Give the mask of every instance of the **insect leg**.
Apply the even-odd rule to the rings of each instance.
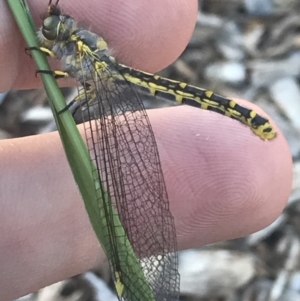
[[[44,53],[44,54],[53,58],[57,57],[56,56],[55,53],[48,49],[44,47],[38,47],[32,46],[34,47],[27,47],[25,48],[25,52],[30,55],[30,52],[35,50],[36,51],[40,51]]]
[[[60,70],[53,70],[55,71],[49,70],[36,70],[36,75],[35,73],[36,77],[38,73],[48,74],[53,75],[56,79],[60,78],[69,77],[69,76],[68,72]],[[56,57],[55,53],[48,49],[44,47],[38,47],[32,46],[34,47],[29,47],[25,48],[25,52],[29,55],[31,56],[30,52],[33,51],[38,51],[42,52],[48,56],[55,58]]]
[[[87,104],[94,101],[96,98],[96,94],[94,90],[93,86],[87,83],[81,83],[84,88],[84,91],[78,94],[65,108],[58,112],[59,114],[64,112],[65,111],[70,109],[71,112],[73,116],[74,116],[80,107],[84,107],[86,103]]]
[[[54,76],[55,79],[64,78],[69,77],[69,73],[67,71],[61,70],[36,70],[36,76],[38,73],[45,74],[49,74],[53,76]]]

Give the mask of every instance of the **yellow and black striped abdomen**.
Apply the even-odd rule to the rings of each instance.
[[[276,135],[275,130],[267,119],[261,116],[254,111],[241,106],[233,100],[222,97],[208,90],[203,89],[177,81],[172,80],[148,73],[136,70],[120,64],[120,68],[119,70],[126,80],[133,84],[147,89],[153,96],[161,96],[167,99],[175,101],[180,104],[185,104],[211,111],[224,115],[241,122],[251,128],[252,131],[263,140],[272,140]]]

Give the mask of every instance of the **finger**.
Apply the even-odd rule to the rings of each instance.
[[[170,200],[176,223],[178,245],[179,249],[198,247],[202,245],[247,235],[268,225],[280,214],[286,203],[291,189],[292,177],[292,158],[285,139],[279,130],[276,139],[269,141],[264,141],[255,136],[249,128],[242,125],[237,121],[203,110],[196,110],[189,107],[173,108],[167,117],[161,109],[157,111],[155,117],[159,122],[152,122],[158,143]],[[260,109],[255,106],[244,101],[238,102],[261,113]]]
[[[179,56],[186,46],[194,29],[197,12],[197,0],[171,0],[161,1],[157,0],[125,1],[119,0],[107,1],[91,0],[83,1],[61,0],[60,5],[63,12],[72,15],[75,19],[84,24],[95,33],[103,35],[114,55],[123,63],[146,71],[155,72],[165,67],[171,63]],[[41,84],[40,79],[35,79],[35,66],[32,60],[24,52],[25,45],[22,38],[5,2],[0,2],[1,28],[0,39],[6,43],[0,43],[0,55],[2,59],[0,91],[15,88],[34,88]],[[29,3],[36,23],[39,28],[42,22],[39,16],[47,11],[47,5],[45,1],[34,0]]]
[[[257,230],[273,221],[282,210],[287,200],[291,186],[292,165],[289,150],[285,140],[281,133],[272,141],[263,141],[252,133],[249,129],[238,122],[217,114],[189,107],[180,107],[148,111],[157,141],[172,213],[175,219],[179,249],[197,247],[212,242],[241,236]],[[103,262],[105,257],[96,239],[85,212],[83,204],[67,165],[57,132],[38,136],[12,140],[0,141],[1,196],[0,241],[0,264],[3,276],[0,280],[0,291],[4,293],[5,299],[12,299],[93,267]]]

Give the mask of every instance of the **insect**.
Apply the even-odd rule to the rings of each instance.
[[[69,15],[62,13],[58,5],[59,0],[54,3],[50,0],[48,4],[48,9],[38,35],[42,47],[32,47],[28,49],[41,51],[51,57],[62,60],[65,70],[38,70],[38,72],[50,74],[57,78],[72,77],[76,79],[78,86],[78,95],[67,108],[75,106],[75,112],[80,106],[85,124],[86,138],[95,166],[94,171],[103,183],[105,190],[97,186],[104,200],[107,192],[119,216],[124,229],[124,233],[114,223],[115,212],[105,202],[99,203],[99,218],[103,219],[105,239],[102,243],[111,267],[117,294],[120,300],[179,300],[179,280],[174,220],[170,212],[168,198],[154,135],[141,98],[145,93],[153,97],[158,96],[172,99],[178,103],[190,105],[222,114],[239,121],[247,126],[260,138],[269,140],[274,138],[276,134],[269,121],[253,111],[239,105],[232,100],[221,97],[210,91],[131,68],[119,63],[110,53],[107,43],[99,36],[77,25],[76,21]],[[133,267],[136,263],[126,250],[131,248],[140,259],[139,264],[144,276],[136,274]],[[147,280],[150,290],[143,286],[143,276]],[[124,245],[116,243],[124,235]],[[127,246],[126,236],[129,240],[131,246]]]

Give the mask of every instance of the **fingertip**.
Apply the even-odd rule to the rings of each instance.
[[[257,187],[255,190],[258,196],[254,197],[249,196],[250,202],[250,207],[247,222],[252,225],[246,233],[247,234],[257,231],[267,226],[275,220],[282,212],[289,198],[291,191],[293,176],[293,164],[292,157],[288,143],[283,134],[271,117],[266,114],[261,108],[244,100],[237,100],[240,104],[252,109],[256,112],[269,120],[276,133],[275,139],[269,140],[246,140],[247,144],[244,150],[247,155],[249,163],[247,163],[254,180],[253,185]]]
[[[186,47],[189,41],[195,26],[198,9],[196,0],[172,0],[162,1],[158,0],[130,1],[115,0],[103,2],[101,9],[91,12],[91,19],[95,21],[93,24],[99,29],[108,43],[110,48],[119,61],[132,67],[149,72],[156,72],[164,68],[176,60]]]
[[[179,249],[191,248],[218,241],[247,235],[268,225],[281,213],[287,201],[290,192],[292,179],[292,162],[288,146],[285,139],[279,130],[276,138],[270,141],[264,141],[254,135],[249,128],[234,120],[215,113],[188,107],[183,106],[149,112],[157,139],[167,187],[172,211],[175,217]],[[248,102],[246,107],[253,108]]]

